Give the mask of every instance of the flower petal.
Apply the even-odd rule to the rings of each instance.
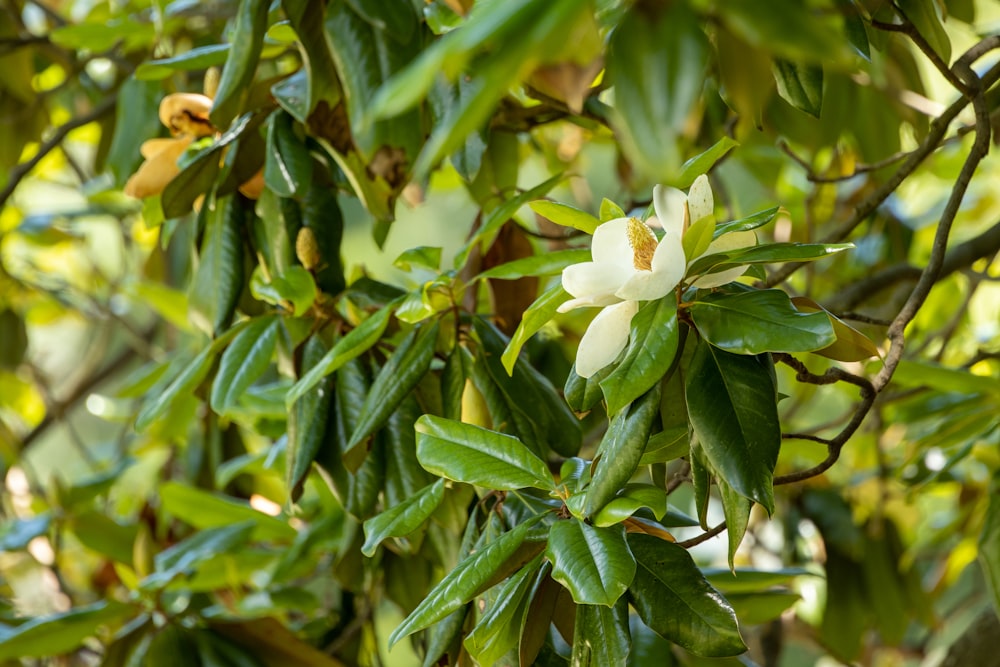
[[[601,307],[613,305],[621,302],[621,300],[613,295],[598,295],[588,297],[576,298],[566,301],[557,308],[557,312],[564,313],[582,307]]]
[[[683,234],[685,219],[685,205],[687,198],[684,193],[675,188],[656,185],[653,191],[653,201],[657,219],[664,230],[673,232],[679,237]]]
[[[177,161],[184,152],[190,143],[190,138],[167,139],[168,143],[156,144],[161,149],[144,162],[136,172],[128,180],[124,188],[124,194],[138,198],[144,198],[161,193],[166,186],[180,171]]]
[[[614,294],[617,289],[622,286],[635,271],[630,267],[626,267],[613,263],[589,262],[583,262],[566,267],[562,273],[562,280],[563,288],[573,296],[577,298],[583,298]]]
[[[605,222],[598,226],[593,235],[592,244],[592,257],[594,262],[609,263],[632,267],[633,255],[632,249],[629,243],[627,231],[629,218],[618,218]]]
[[[593,320],[581,340],[578,350],[576,362],[576,372],[581,377],[588,378],[615,360],[628,343],[631,319],[638,310],[638,303],[634,301],[626,301],[619,304],[605,308]]]
[[[714,199],[711,187],[707,176],[703,174],[696,178],[693,184],[691,185],[687,199],[691,223],[697,222],[703,218],[714,213]]]
[[[744,274],[748,268],[747,264],[701,277],[694,281],[691,285],[696,288],[703,289],[718,287],[734,281]]]
[[[667,232],[661,240],[652,258],[651,271],[637,271],[614,295],[622,299],[643,301],[659,299],[669,293],[683,278],[686,268],[684,252],[680,238],[671,232]]]

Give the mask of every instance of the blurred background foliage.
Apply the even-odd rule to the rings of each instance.
[[[781,488],[773,518],[754,512],[736,566],[778,572],[737,584],[725,570],[725,537],[693,545],[691,553],[735,608],[750,652],[742,658],[702,659],[672,647],[632,617],[631,664],[746,664],[997,665],[1000,508],[996,499],[1000,453],[1000,163],[992,141],[971,180],[961,171],[984,134],[973,107],[997,130],[1000,5],[990,0],[689,0],[578,0],[118,1],[2,0],[0,11],[0,457],[4,480],[0,542],[0,664],[419,665],[429,647],[402,642],[389,652],[387,635],[455,562],[472,495],[455,493],[436,516],[438,553],[397,545],[372,560],[361,556],[361,521],[424,485],[386,467],[376,483],[302,472],[300,497],[291,503],[284,454],[291,437],[284,397],[307,365],[300,342],[330,318],[348,321],[405,293],[412,307],[387,336],[435,311],[435,289],[461,296],[460,309],[488,314],[508,336],[552,278],[490,281],[462,293],[455,282],[512,259],[564,249],[575,240],[522,204],[546,196],[597,214],[606,197],[630,211],[647,209],[654,183],[679,185],[684,162],[728,138],[732,147],[710,172],[719,207],[734,220],[781,202],[784,212],[766,232],[776,241],[852,241],[856,249],[789,273],[773,270],[763,280],[820,303],[880,343],[922,276],[933,286],[906,329],[906,353],[829,470]],[[140,144],[168,134],[158,114],[163,96],[183,90],[215,98],[209,120],[222,134],[189,146],[179,176],[158,195],[140,201],[122,192],[141,163]],[[797,381],[795,367],[778,364],[783,431],[827,438],[841,432],[858,405],[858,386]],[[288,321],[275,338],[243,397],[215,397],[215,357],[241,330],[231,324],[245,316],[264,327],[271,312]],[[589,314],[577,310],[546,326],[526,347],[537,369],[561,387]],[[829,456],[821,443],[786,439],[775,474],[806,470]],[[372,380],[374,358],[363,357],[337,373],[336,395],[345,405]],[[491,218],[505,224],[472,257],[460,275],[440,271]],[[817,377],[835,365],[869,379],[884,371],[881,360],[843,364],[812,358],[808,370]],[[423,407],[402,403],[384,437],[404,438]],[[584,422],[584,452],[592,452],[605,422],[599,407]],[[671,485],[671,508],[694,515],[690,484]],[[685,481],[684,463],[677,461],[643,474]],[[264,187],[255,200],[236,191],[261,170]],[[569,654],[555,631],[540,663]],[[300,226],[314,230],[316,248],[296,249]],[[676,527],[677,538],[698,539],[700,527]],[[948,199],[960,183],[961,206],[949,212]]]

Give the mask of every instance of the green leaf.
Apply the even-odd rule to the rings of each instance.
[[[936,3],[931,0],[899,0],[898,5],[906,17],[910,20],[934,51],[940,56],[942,61],[947,64],[951,62],[951,54],[952,50],[950,39],[938,14]]]
[[[312,306],[317,296],[317,287],[313,275],[301,266],[296,265],[290,266],[282,275],[272,275],[268,281],[262,268],[259,264],[252,274],[249,286],[251,294],[258,299],[289,311],[293,316],[299,316],[303,314]]]
[[[635,578],[629,590],[633,605],[642,621],[659,635],[697,655],[707,657],[738,656],[746,650],[739,631],[735,614],[722,595],[708,583],[686,550],[679,546],[648,535],[629,534],[628,543],[637,563]]]
[[[179,218],[191,212],[197,199],[210,191],[215,184],[220,171],[220,158],[222,147],[219,143],[211,143],[193,155],[182,169],[164,188],[160,198],[163,214],[167,218]]]
[[[150,60],[142,63],[135,69],[135,79],[140,80],[160,80],[168,77],[178,71],[203,70],[214,66],[223,65],[227,60],[231,46],[227,44],[214,44],[195,48],[173,57]]]
[[[439,480],[378,515],[364,522],[365,541],[361,548],[362,553],[369,558],[373,556],[379,543],[391,537],[403,537],[410,534],[426,521],[441,503],[444,497],[444,479]]]
[[[387,3],[382,0],[347,0],[348,4],[367,22],[371,24],[376,28],[385,32],[396,41],[400,43],[407,43],[413,35],[417,26],[416,18],[411,11],[401,11],[392,3]]]
[[[604,198],[601,203],[599,213],[601,223],[611,220],[625,217],[625,212],[618,204],[606,198]]]
[[[268,9],[271,3],[267,0],[242,0],[237,11],[231,41],[230,51],[221,75],[210,116],[214,125],[219,128],[226,128],[241,111],[256,70],[267,26]]]
[[[300,122],[306,123],[322,101],[327,109],[332,111],[342,100],[342,92],[335,65],[326,40],[324,25],[325,8],[323,4],[298,0],[283,0],[282,7],[296,33],[305,56],[303,66],[297,73],[275,85],[272,90],[278,102]]]
[[[735,567],[735,555],[746,533],[753,503],[736,491],[723,478],[717,478],[716,481],[722,502],[724,515],[727,528],[728,562],[731,569]]]
[[[479,274],[472,280],[493,279],[513,280],[526,276],[539,276],[550,275],[561,272],[564,268],[572,264],[590,261],[591,253],[589,249],[574,249],[551,252],[521,258],[494,267]]]
[[[615,369],[610,365],[604,367],[588,378],[582,378],[575,372],[575,365],[569,372],[564,388],[564,394],[567,404],[578,413],[587,413],[603,399],[603,393],[599,383]]]
[[[293,385],[286,398],[286,406],[290,406],[325,377],[337,370],[350,360],[359,356],[372,347],[381,337],[387,326],[396,303],[392,303],[377,311],[337,341],[333,347]]]
[[[822,312],[826,314],[831,322],[836,339],[834,343],[829,346],[814,351],[815,354],[840,361],[850,362],[863,361],[881,355],[877,346],[866,336],[827,311],[814,301],[805,297],[792,297],[792,305],[801,312]]]
[[[960,369],[947,368],[935,363],[912,360],[905,360],[900,362],[893,376],[893,382],[905,386],[923,386],[932,387],[936,390],[944,392],[1000,394],[1000,379],[984,375],[976,375]]]
[[[501,535],[463,560],[432,589],[424,599],[391,634],[388,641],[390,648],[401,639],[444,618],[469,601],[492,584],[495,575],[519,549],[526,539],[532,526],[542,518],[537,517],[520,524],[512,530]]]
[[[530,591],[540,564],[540,557],[534,562],[524,567],[508,579],[498,592],[473,630],[464,641],[465,648],[478,664],[487,665],[501,665],[501,658],[518,645],[524,625],[526,608],[531,599]]]
[[[530,203],[530,207],[535,213],[544,217],[554,223],[559,225],[576,229],[592,235],[601,221],[590,214],[573,206],[548,200],[538,200]]]
[[[610,526],[621,522],[630,517],[642,508],[649,508],[658,520],[664,516],[667,510],[667,499],[666,492],[661,488],[647,484],[627,484],[620,493],[593,516],[593,524],[598,527]]]
[[[411,248],[400,254],[393,262],[393,266],[407,272],[412,271],[414,267],[419,267],[428,269],[435,272],[440,271],[442,251],[442,247],[420,246],[419,247]]]
[[[685,257],[696,258],[700,256],[707,250],[713,239],[713,234],[716,226],[716,222],[714,216],[708,215],[697,221],[693,221],[689,228],[685,231],[682,242]]]
[[[677,312],[677,301],[672,292],[662,299],[644,304],[632,319],[630,326],[629,345],[621,362],[599,383],[607,401],[608,415],[614,415],[661,380],[671,367],[678,355],[679,335]]]
[[[556,486],[546,465],[516,438],[476,426],[425,414],[416,422],[418,459],[424,468],[435,475],[496,490],[514,490],[529,487],[553,491]]]
[[[718,474],[740,494],[763,505],[770,515],[774,510],[772,480],[773,472],[781,442],[774,383],[767,365],[771,363],[767,357],[754,357],[731,354],[699,340],[688,368],[685,392],[690,422],[710,464]]]
[[[587,492],[585,515],[591,516],[603,508],[624,486],[631,478],[637,468],[648,440],[654,419],[659,415],[661,389],[657,383],[647,393],[618,415],[602,440],[599,449],[592,480]]]
[[[708,42],[693,11],[684,3],[634,5],[611,35],[607,59],[607,76],[615,89],[615,105],[612,123],[623,150],[631,163],[647,178],[655,182],[672,182],[678,178],[681,165],[678,137],[703,88],[709,52]]]
[[[776,570],[758,570],[742,568],[730,569],[721,569],[709,568],[703,569],[703,573],[709,583],[727,595],[731,593],[751,593],[767,591],[776,587],[789,586],[800,576],[816,576],[816,573],[804,568],[794,567]]]
[[[797,261],[813,261],[841,251],[853,248],[853,244],[815,244],[793,243],[775,243],[761,245],[719,253],[715,253],[698,258],[688,267],[687,276],[691,277],[720,271],[746,264],[760,264]]]
[[[268,368],[276,346],[281,320],[274,316],[266,316],[251,321],[233,340],[221,357],[219,369],[213,383],[210,401],[211,408],[219,415],[227,414],[237,403],[239,399],[245,392]]]
[[[1000,500],[1000,496],[997,492],[1000,478],[996,478],[991,486],[991,492],[981,532],[978,541],[978,559],[983,571],[987,586],[992,597],[994,610],[1000,613]]]
[[[6,628],[0,636],[0,660],[15,662],[19,659],[38,658],[67,654],[78,648],[87,637],[96,635],[101,626],[113,626],[130,617],[137,615],[137,610],[132,606],[112,601],[103,600],[89,605],[77,607],[69,611],[43,616],[37,616],[13,628]]]
[[[144,578],[139,587],[144,590],[153,590],[162,588],[178,577],[192,575],[199,564],[216,559],[248,541],[255,528],[253,520],[248,520],[242,522],[200,531],[157,554],[154,559],[155,572]]]
[[[552,577],[568,589],[577,604],[604,605],[610,608],[626,592],[636,573],[636,563],[626,543],[624,527],[598,528],[574,519],[567,519],[555,523],[550,530],[546,556],[552,563]]]
[[[160,501],[164,510],[173,516],[199,529],[207,529],[245,522],[253,522],[252,538],[256,540],[291,541],[296,535],[296,530],[284,520],[259,512],[246,503],[220,494],[213,493],[176,482],[165,482],[159,488]]]
[[[521,350],[527,341],[538,331],[554,317],[559,306],[566,302],[571,296],[562,287],[561,281],[554,284],[537,298],[523,313],[521,321],[506,347],[501,358],[504,367],[508,374],[512,374]]]
[[[781,209],[777,206],[772,208],[764,210],[742,219],[717,224],[712,237],[717,238],[728,233],[744,231],[749,231],[760,227],[770,222],[778,213]]]
[[[301,493],[304,480],[307,475],[323,444],[327,430],[331,405],[332,378],[326,377],[322,381],[295,401],[288,409],[287,425],[286,468],[286,485],[292,502],[296,501]],[[304,343],[301,360],[302,368],[314,367],[326,351],[326,347],[319,335],[313,335]]]
[[[689,430],[687,424],[680,426],[672,427],[651,436],[648,441],[639,465],[650,465],[654,463],[668,462],[687,455],[689,448]]]
[[[189,316],[198,328],[211,336],[217,335],[225,329],[231,319],[244,282],[244,268],[242,235],[245,222],[245,214],[238,196],[232,195],[214,202],[214,206],[206,206],[202,211],[206,226],[201,248],[200,261],[189,288]]]
[[[797,63],[777,58],[774,62],[774,75],[779,95],[796,108],[819,119],[822,110],[823,92],[823,70],[821,66],[817,65]]]
[[[629,625],[628,603],[622,597],[617,603],[610,607],[602,605],[577,605],[572,650],[571,665],[583,667],[615,667],[628,664],[632,646]]]
[[[374,380],[361,408],[361,414],[344,452],[344,460],[349,470],[356,471],[364,457],[363,445],[365,440],[386,423],[390,416],[428,371],[433,358],[439,325],[435,322],[426,326],[415,327],[391,355]]]
[[[729,137],[724,137],[702,153],[687,160],[681,167],[679,176],[670,184],[678,188],[688,188],[698,176],[708,173],[716,163],[720,160],[733,148],[740,144]]]
[[[291,115],[280,109],[270,115],[267,126],[266,155],[263,174],[266,186],[280,197],[298,197],[312,183],[313,160],[303,140],[296,135],[293,125],[294,121]]]
[[[749,355],[767,352],[802,352],[822,349],[834,343],[836,338],[832,324],[824,312],[804,313],[796,310],[787,294],[781,290],[767,289],[732,294],[710,293],[700,297],[690,305],[689,312],[700,335],[714,346],[738,354]]]

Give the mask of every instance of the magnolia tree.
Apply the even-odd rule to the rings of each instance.
[[[992,138],[1000,102],[1000,6],[981,0],[368,0],[117,3],[11,1],[0,10],[0,188],[0,443],[6,483],[0,539],[0,663],[99,665],[806,665],[825,658],[867,664],[992,664],[999,635],[1000,505],[996,492],[1000,364],[1000,200]]]

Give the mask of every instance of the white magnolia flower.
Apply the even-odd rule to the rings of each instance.
[[[636,218],[618,218],[601,224],[595,231],[592,242],[592,261],[571,265],[563,270],[562,283],[565,290],[574,297],[559,307],[559,313],[582,307],[604,307],[592,321],[580,342],[576,362],[576,373],[586,379],[614,361],[628,343],[631,319],[639,309],[639,302],[660,299],[675,289],[684,277],[688,265],[681,239],[690,221],[697,221],[713,213],[714,207],[713,195],[706,176],[702,175],[692,185],[688,195],[674,188],[655,186],[653,200],[656,217],[650,223],[663,229],[663,236],[658,240],[651,228]],[[704,277],[692,283],[698,287],[712,287],[730,282],[745,271],[745,266]],[[714,241],[705,253],[718,252],[747,245],[745,237],[731,246],[730,234]]]

